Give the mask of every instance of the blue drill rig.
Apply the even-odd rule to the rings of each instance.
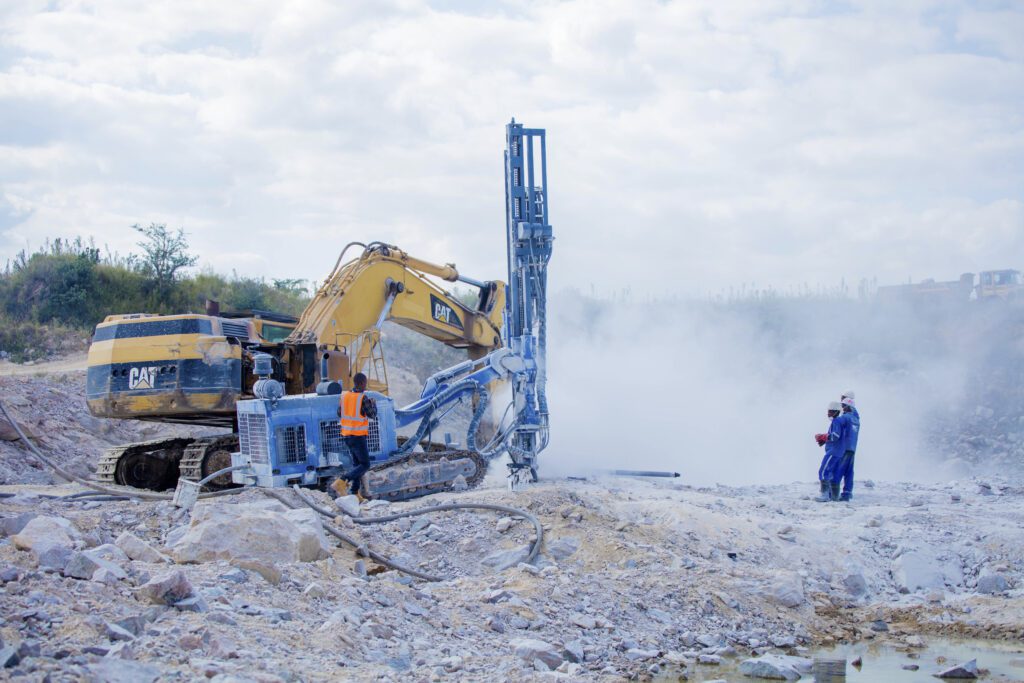
[[[483,356],[435,373],[426,381],[418,400],[400,409],[388,395],[369,391],[377,406],[377,417],[370,421],[368,444],[373,467],[362,477],[361,492],[365,497],[400,500],[475,484],[484,478],[489,460],[508,453],[510,487],[537,480],[537,456],[549,443],[549,417],[545,391],[546,299],[547,267],[552,251],[552,229],[548,221],[545,130],[525,128],[514,120],[506,126],[505,178],[508,279],[500,346]],[[283,384],[276,380],[271,356],[257,356],[254,373],[261,377],[254,387],[255,399],[237,402],[239,452],[232,454],[232,480],[237,484],[275,487],[296,485],[326,487],[352,469],[352,460],[339,429],[337,413],[340,384],[323,380],[312,394],[285,395]],[[428,436],[438,430],[457,404],[470,400],[474,406],[463,450],[428,441]],[[496,388],[510,386],[512,401],[485,444],[479,442],[478,433]],[[399,428],[417,426],[409,438],[398,437]],[[320,376],[328,378],[326,366]]]

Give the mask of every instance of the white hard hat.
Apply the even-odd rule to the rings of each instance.
[[[845,397],[847,398],[854,399],[855,395],[853,390],[845,390],[841,395],[841,397]]]
[[[855,403],[853,397],[847,396],[842,399],[842,405],[846,406],[853,407]]]
[[[828,411],[837,411],[835,412],[841,411],[841,406],[839,402],[831,401],[828,406]]]

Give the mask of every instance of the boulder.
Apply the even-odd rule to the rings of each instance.
[[[304,596],[315,599],[327,597],[327,592],[320,584],[313,582],[306,586],[303,592]]]
[[[136,561],[152,563],[170,562],[169,558],[155,549],[137,536],[128,531],[124,531],[116,538],[115,545],[129,558]]]
[[[544,641],[537,639],[525,638],[513,640],[511,644],[517,656],[530,664],[539,661],[550,670],[556,669],[564,660],[558,648]]]
[[[351,517],[357,517],[361,515],[360,503],[358,497],[354,495],[345,495],[334,499],[335,506],[345,514]]]
[[[28,512],[0,518],[0,537],[5,537],[14,535],[20,533],[29,522],[39,516],[35,513]]]
[[[500,571],[513,567],[526,560],[529,554],[530,546],[520,546],[507,550],[499,551],[488,556],[481,560],[481,564],[494,569]]]
[[[161,677],[161,669],[156,665],[118,658],[106,658],[96,663],[88,665],[87,670],[91,675],[88,680],[99,681],[106,683],[153,683]]]
[[[892,575],[898,589],[902,593],[910,593],[922,590],[941,589],[945,587],[944,576],[937,560],[933,555],[922,551],[914,550],[903,553],[893,562],[891,567]]]
[[[1005,592],[1010,588],[1009,584],[1005,577],[998,573],[986,572],[978,576],[977,587],[977,592],[987,594],[996,594]]]
[[[252,504],[213,504],[199,505],[194,511],[190,526],[170,546],[171,555],[177,563],[191,563],[244,560],[272,566],[296,562],[309,562],[325,558],[329,555],[330,549],[317,513],[307,508],[292,510]]]
[[[797,574],[792,574],[787,576],[783,576],[772,585],[768,596],[771,601],[781,606],[789,608],[796,608],[803,604],[805,599],[802,579]]]
[[[759,657],[745,660],[740,665],[740,673],[747,677],[777,680],[800,680],[802,672],[810,672],[813,666],[812,660],[799,657],[770,654],[766,654]]]
[[[183,570],[171,570],[155,576],[138,589],[137,593],[139,597],[155,604],[168,605],[173,605],[194,595],[194,590]]]
[[[858,572],[850,572],[842,577],[842,583],[847,593],[853,597],[861,597],[867,594],[868,590],[868,585],[866,580],[862,573]]]
[[[976,659],[973,659],[949,668],[937,673],[933,674],[934,677],[945,679],[978,679],[978,671]]]
[[[548,556],[557,561],[566,559],[575,553],[581,546],[579,539],[570,536],[566,536],[561,538],[545,543],[545,551]]]
[[[70,521],[61,517],[42,516],[30,520],[19,533],[10,538],[16,548],[31,551],[38,561],[40,567],[44,569],[63,570],[75,550],[84,545],[82,535]]]
[[[579,627],[587,630],[596,628],[596,619],[592,616],[579,613],[573,613],[570,617],[570,622]]]
[[[96,549],[80,552],[74,552],[63,569],[64,576],[85,580],[93,579],[95,574],[100,570],[104,570],[106,574],[120,580],[127,578],[126,572],[113,562],[101,556]]]

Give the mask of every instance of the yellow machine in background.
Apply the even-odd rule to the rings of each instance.
[[[196,314],[161,316],[145,314],[110,316],[98,325],[88,354],[87,401],[91,413],[97,417],[124,418],[228,428],[235,432],[235,401],[252,397],[254,353],[268,353],[275,358],[274,378],[284,383],[289,393],[312,393],[319,382],[332,379],[348,389],[356,372],[368,374],[371,389],[387,393],[387,372],[379,335],[383,321],[390,320],[455,348],[464,348],[473,360],[500,346],[505,287],[502,282],[482,282],[461,276],[453,265],[441,266],[414,258],[391,245],[354,243],[344,249],[333,270],[298,320],[257,310],[244,318]],[[157,490],[173,487],[179,475],[196,481],[230,464],[230,453],[238,450],[237,433],[209,437],[163,439],[109,449],[102,457],[96,474],[101,481]],[[471,309],[427,277],[467,283],[479,289],[479,301]],[[344,263],[345,252],[352,246],[364,247],[360,257]]]

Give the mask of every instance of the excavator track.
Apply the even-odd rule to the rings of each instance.
[[[161,439],[125,445],[108,449],[99,458],[95,479],[102,484],[113,484],[160,491],[174,487],[179,474],[179,464],[186,449],[193,438],[179,438]]]
[[[192,481],[198,481],[215,472],[231,465],[231,453],[239,451],[239,442],[237,433],[216,436],[197,438],[185,448],[184,454],[179,465],[180,476]],[[225,474],[207,483],[205,487],[211,489],[219,489],[232,488],[236,486],[232,483],[230,474]]]
[[[445,491],[454,490],[454,482],[458,476],[462,476],[468,488],[473,488],[482,481],[487,471],[488,461],[477,453],[465,450],[439,449],[435,447],[426,452],[414,453],[371,467],[361,481],[361,494],[367,498],[394,501],[406,500]]]

